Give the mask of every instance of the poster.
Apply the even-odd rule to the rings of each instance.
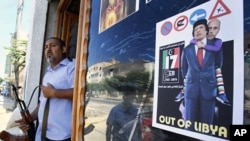
[[[139,1],[137,0],[101,0],[100,14],[99,25],[99,33],[107,29],[116,24],[120,21],[124,19],[135,12],[138,11],[139,7]]]
[[[243,66],[244,62],[243,53],[243,1],[215,0],[204,3],[193,8],[161,21],[156,24],[155,70],[154,98],[153,107],[153,126],[161,129],[191,137],[204,140],[229,140],[230,136],[230,125],[243,124],[243,110],[244,104],[243,97],[244,79]],[[218,24],[219,31],[215,38],[209,40],[206,34],[217,26],[214,25],[208,26],[215,18]],[[197,46],[202,46],[203,62],[199,66],[196,53],[199,50]],[[217,100],[220,94],[225,94],[229,102],[223,103]],[[184,98],[180,100],[176,99],[177,95],[183,91]],[[223,43],[217,46],[220,41]],[[219,50],[214,49],[219,47]]]

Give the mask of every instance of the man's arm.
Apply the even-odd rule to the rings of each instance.
[[[197,42],[197,40],[193,38],[190,42],[190,44],[196,44]]]
[[[222,46],[222,40],[220,39],[215,39],[215,41],[214,45],[212,45],[206,44],[204,48],[209,51],[215,51],[215,52],[220,50]]]
[[[112,126],[107,124],[106,133],[106,141],[111,141],[111,134]]]
[[[216,51],[216,55],[215,58],[216,56],[215,61],[215,67],[217,68],[221,68],[223,64],[223,50],[222,49],[220,50],[217,52]]]
[[[26,123],[23,119],[19,119],[19,120],[14,121],[19,124],[20,125],[18,125],[21,130],[25,133],[27,133],[30,128],[31,127],[27,124],[29,123]],[[34,111],[30,114],[33,122],[34,121],[38,118],[38,111],[40,104],[38,104],[36,108],[35,107]]]
[[[39,103],[31,114],[32,119],[33,121],[37,120],[38,116],[38,112],[40,105],[40,103]]]
[[[48,86],[41,86],[41,89],[43,93],[46,98],[58,98],[67,99],[72,101],[73,99],[73,88],[67,89],[55,89],[52,85],[48,83]]]
[[[181,71],[183,79],[185,79],[187,71],[188,65],[186,58],[185,51],[183,48],[181,55]]]

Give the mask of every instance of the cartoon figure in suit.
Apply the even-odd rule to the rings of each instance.
[[[181,57],[181,69],[182,75],[186,82],[184,92],[185,108],[186,112],[185,115],[185,119],[191,121],[194,126],[194,122],[199,122],[209,124],[213,124],[213,122],[215,111],[215,105],[217,93],[217,89],[216,68],[221,67],[223,59],[222,49],[216,52],[211,51],[207,51],[202,48],[198,48],[196,44],[191,43],[184,48]],[[204,43],[205,44],[212,45],[216,42],[214,39],[210,40],[206,38],[209,30],[206,19],[202,19],[194,23],[192,35],[196,40]],[[189,130],[193,130],[192,126]]]
[[[215,18],[215,19],[210,20],[208,23],[209,32],[207,36],[207,39],[213,40],[213,38],[215,42],[214,45],[206,45],[200,41],[196,41],[196,39],[195,38],[190,41],[191,44],[195,44],[199,47],[206,49],[206,51],[220,51],[222,46],[222,41],[221,39],[216,37],[220,29],[220,24],[221,26],[220,20]],[[216,99],[223,104],[224,104],[228,106],[232,105],[230,103],[230,102],[227,97],[224,88],[224,83],[223,79],[222,72],[221,68],[216,68],[217,83],[217,87],[218,91]],[[184,94],[185,82],[186,80],[184,78],[184,86],[178,94],[175,99],[175,103],[176,102],[182,101],[183,104],[185,102],[181,100],[185,99],[184,98]]]

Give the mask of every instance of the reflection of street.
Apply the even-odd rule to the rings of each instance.
[[[109,114],[111,109],[122,101],[121,97],[119,98],[115,97],[116,99],[107,99],[106,97],[102,97],[98,96],[100,97],[91,97],[89,102],[87,105],[85,115],[87,117],[86,122],[86,128],[89,124],[93,124],[95,127],[93,131],[88,134],[84,136],[84,140],[102,141],[106,141],[106,126],[107,128],[106,122],[108,115]],[[148,104],[144,104],[141,108],[142,124],[143,122],[142,129],[142,133],[143,141],[147,141],[152,140],[151,126],[152,122],[151,118],[152,114],[152,103],[146,103]],[[137,106],[139,106],[139,103],[137,103]]]
[[[86,108],[85,116],[87,117],[86,121],[86,125],[90,124],[91,123],[95,126],[94,130],[90,133],[86,135],[84,140],[102,141],[106,141],[106,123],[107,117],[111,108],[121,102],[120,100],[110,100],[103,98],[94,98],[92,96]]]

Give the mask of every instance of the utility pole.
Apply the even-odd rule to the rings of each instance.
[[[18,0],[17,11],[16,23],[15,27],[15,31],[12,35],[11,42],[11,46],[15,46],[16,43],[14,42],[20,38],[20,32],[22,19],[22,15],[24,0]],[[7,76],[6,75],[6,79],[8,79],[8,81],[14,80],[13,79],[14,77],[13,74],[14,67],[11,63],[11,59],[10,55],[7,55],[6,60],[5,72]]]
[[[20,33],[21,29],[22,15],[24,4],[24,0],[18,0],[17,14],[16,23],[16,35],[15,39],[18,40],[20,39],[20,37],[21,31]]]
[[[21,34],[22,36],[21,29],[22,15],[24,3],[24,0],[18,0],[17,11],[16,24],[14,36],[12,38],[12,46],[18,48],[17,43],[17,41],[21,39]],[[13,81],[14,81],[16,86],[19,86],[19,67],[17,67],[17,62],[13,62],[15,63],[11,66],[11,77]]]

